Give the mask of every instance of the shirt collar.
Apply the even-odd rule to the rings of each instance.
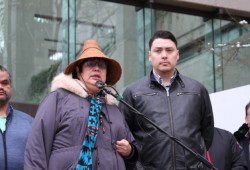
[[[156,81],[163,86],[163,79],[160,77],[161,76],[157,74],[153,68],[153,74]],[[170,84],[166,86],[170,87],[174,80],[175,80],[177,73],[175,70],[173,77],[172,75],[170,79]]]

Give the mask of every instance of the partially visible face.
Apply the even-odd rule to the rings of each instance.
[[[167,39],[158,38],[153,41],[151,48],[149,52],[149,60],[157,74],[161,75],[165,73],[174,73],[177,63],[177,62],[179,59],[179,52],[175,44],[172,40],[168,39]]]
[[[248,107],[247,112],[247,114],[245,118],[245,123],[248,124],[249,128],[250,126],[250,107]]]
[[[12,90],[9,74],[7,72],[3,71],[0,70],[0,105],[5,105],[10,99],[12,94]]]
[[[86,59],[82,67],[82,71],[81,71],[79,79],[84,82],[84,83],[88,89],[90,93],[95,93],[100,90],[96,87],[96,84],[97,80],[101,80],[102,82],[106,82],[107,68],[107,63],[104,61],[106,60],[93,58],[91,59]]]

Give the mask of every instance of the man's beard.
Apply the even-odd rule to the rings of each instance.
[[[11,95],[7,95],[5,92],[6,96],[6,98],[4,99],[0,99],[0,106],[2,106],[6,105],[9,101],[11,97]]]

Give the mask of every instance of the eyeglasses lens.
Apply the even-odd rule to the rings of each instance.
[[[103,60],[88,60],[86,63],[88,66],[93,68],[93,66],[94,68],[97,64],[99,68],[105,69],[107,66],[106,62]]]

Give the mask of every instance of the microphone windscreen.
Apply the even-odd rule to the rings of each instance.
[[[101,80],[97,80],[96,85],[98,88],[102,88],[106,86],[105,85]]]

